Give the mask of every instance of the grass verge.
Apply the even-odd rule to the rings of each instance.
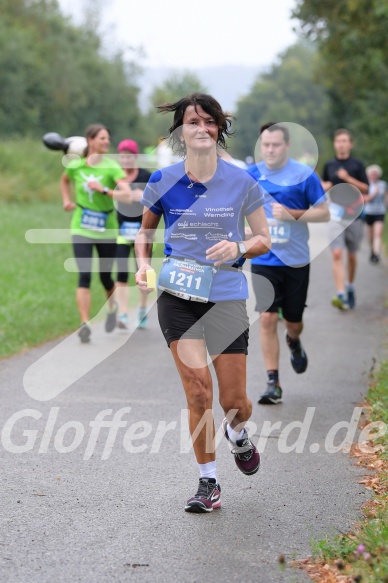
[[[31,229],[69,229],[70,214],[63,212],[58,192],[58,202],[44,202],[40,201],[9,203],[2,204],[2,251],[0,255],[0,268],[3,284],[0,306],[0,358],[4,358],[77,330],[79,318],[75,300],[75,293],[78,277],[77,273],[65,271],[64,262],[73,255],[69,233],[67,243],[33,244],[26,242],[25,233]],[[97,273],[92,273],[92,295],[91,318],[98,313],[106,301],[106,297]],[[138,300],[138,294],[132,275],[131,280],[130,306],[135,306]]]
[[[26,241],[25,234],[30,229],[54,228],[69,229],[70,216],[63,212],[59,200],[58,204],[37,202],[25,204],[2,204],[3,227],[2,232],[2,252],[0,258],[0,271],[8,285],[3,287],[0,309],[0,357],[6,357],[60,336],[74,330],[78,325],[78,316],[75,302],[76,274],[67,272],[64,267],[65,260],[72,255],[70,235],[68,244],[31,244]],[[103,291],[99,289],[98,282],[93,281],[92,312],[105,301]]]
[[[384,435],[374,440],[370,447],[370,453],[363,452],[358,449],[353,449],[352,454],[356,462],[369,470],[367,475],[360,483],[373,492],[371,499],[363,507],[363,518],[350,533],[340,535],[332,540],[328,539],[312,542],[313,558],[296,562],[296,566],[307,571],[312,580],[322,583],[350,583],[354,582],[371,583],[388,583],[388,437],[386,429]],[[368,422],[385,423],[385,430],[388,425],[388,362],[384,362],[369,389],[364,407]]]
[[[364,423],[373,423],[381,424],[383,435],[370,443],[370,452],[361,451],[357,446],[352,449],[351,454],[355,462],[368,470],[367,476],[360,481],[372,494],[371,500],[362,507],[363,517],[351,532],[337,536],[333,539],[328,537],[320,541],[311,542],[313,558],[294,562],[294,565],[306,571],[312,580],[321,583],[388,583],[388,415],[388,361],[384,361],[375,376],[371,381],[366,399],[363,405],[366,419]],[[384,236],[385,249],[388,249],[388,226],[386,221]]]
[[[22,140],[9,140],[0,142],[0,173],[1,185],[0,198],[1,202],[21,203],[43,201],[60,202],[59,179],[63,169],[62,162],[63,152],[56,152],[50,151],[39,141],[26,138]]]

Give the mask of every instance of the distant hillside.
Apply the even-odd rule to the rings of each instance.
[[[198,69],[187,67],[186,70],[196,73],[210,93],[221,103],[223,109],[234,111],[237,100],[241,97],[249,93],[252,85],[261,69],[254,67],[247,67],[236,65],[224,65]],[[144,110],[148,107],[149,103],[148,98],[154,87],[161,84],[168,77],[174,73],[178,73],[183,70],[164,67],[159,68],[149,68],[145,69],[141,81],[140,107]]]

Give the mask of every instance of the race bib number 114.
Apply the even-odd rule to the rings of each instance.
[[[278,221],[273,218],[267,219],[270,234],[272,243],[287,243],[290,238],[290,225],[288,222]]]

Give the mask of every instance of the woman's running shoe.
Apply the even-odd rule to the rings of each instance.
[[[122,313],[118,315],[117,326],[120,329],[128,329],[128,323],[129,325],[128,317],[126,313]]]
[[[239,470],[246,475],[250,475],[254,474],[258,471],[260,464],[260,456],[258,451],[249,438],[245,427],[243,430],[243,437],[234,443],[230,440],[227,429],[228,421],[225,417],[222,424],[222,428],[225,436],[231,445],[231,452],[235,458],[235,462]]]
[[[192,498],[188,499],[184,511],[196,513],[208,513],[213,511],[213,509],[221,507],[221,497],[220,499],[221,489],[214,478],[200,478],[197,493]]]
[[[118,306],[116,302],[115,302],[112,307],[108,309],[108,311],[105,323],[105,331],[108,333],[112,332],[115,329],[116,325],[117,314]]]
[[[147,326],[147,312],[146,308],[140,307],[138,309],[138,328],[143,329],[145,329]]]
[[[90,340],[91,330],[87,323],[84,323],[80,328],[78,334],[79,337],[81,341],[81,343],[88,343]]]

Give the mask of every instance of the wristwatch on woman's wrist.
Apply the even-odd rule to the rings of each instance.
[[[109,194],[109,190],[110,190],[108,187],[104,187],[102,192],[104,195],[108,195]]]
[[[238,253],[237,258],[239,258],[246,254],[247,250],[246,249],[245,243],[241,241],[237,242],[236,241],[238,248]]]

